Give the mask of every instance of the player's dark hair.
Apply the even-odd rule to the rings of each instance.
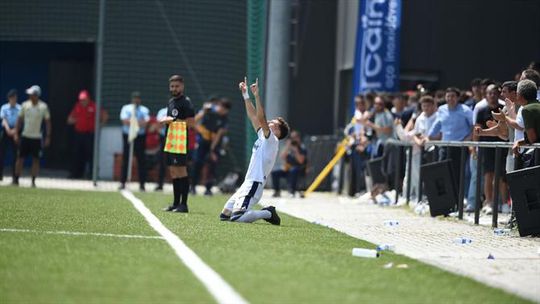
[[[471,81],[470,86],[472,87],[476,87],[481,85],[482,83],[482,79],[478,78],[475,78]]]
[[[516,92],[517,90],[517,86],[518,82],[516,81],[507,81],[502,84],[502,88],[506,88],[511,92]]]
[[[449,87],[446,89],[446,93],[454,93],[458,96],[456,97],[460,97],[461,92],[460,91],[458,88],[454,87]]]
[[[487,78],[486,78],[481,81],[481,85],[486,87],[490,85],[490,84],[494,84],[495,83],[494,80]]]
[[[225,98],[223,100],[222,98],[219,102],[220,105],[228,110],[230,110],[232,108],[232,104],[231,101]]]
[[[531,80],[531,81],[535,82],[535,83],[537,87],[540,86],[540,73],[532,69],[527,69],[522,72],[522,73],[525,79]]]
[[[426,96],[423,96],[420,100],[421,105],[422,103],[426,103],[435,104],[435,102],[434,98],[428,95],[424,95]]]
[[[177,81],[178,82],[182,82],[182,83],[184,82],[184,78],[182,76],[178,75],[173,75],[169,78],[169,82],[173,82]]]
[[[281,117],[277,117],[276,120],[278,120],[279,123],[280,135],[277,139],[281,140],[287,137],[290,131],[290,128],[287,122]]]

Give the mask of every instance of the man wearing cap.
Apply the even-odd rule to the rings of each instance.
[[[0,108],[0,121],[1,125],[0,130],[0,181],[3,180],[3,171],[6,152],[9,148],[12,152],[13,163],[12,164],[12,176],[15,177],[15,164],[17,147],[14,141],[17,120],[21,107],[17,102],[17,92],[15,89],[11,89],[7,94],[8,102]]]
[[[20,142],[16,166],[16,171],[13,184],[18,185],[19,181],[19,177],[22,171],[24,158],[28,156],[32,156],[32,166],[31,170],[32,180],[32,187],[35,187],[35,180],[39,171],[39,159],[41,155],[43,135],[41,128],[43,121],[45,121],[46,130],[43,144],[44,148],[50,145],[52,129],[49,110],[47,104],[39,98],[41,94],[40,86],[34,85],[25,91],[29,96],[29,100],[22,103],[21,110],[18,117],[14,139],[16,143]],[[19,139],[19,131],[24,123],[21,136]]]
[[[138,132],[132,143],[133,145],[134,154],[137,159],[140,189],[141,191],[145,191],[146,168],[145,155],[145,148],[146,128],[147,124],[150,119],[150,112],[148,108],[142,105],[142,101],[140,93],[135,91],[131,95],[131,103],[123,106],[120,113],[120,119],[123,125],[123,153],[121,179],[120,189],[124,189],[127,178],[130,144],[128,140],[128,136],[130,132],[131,122],[133,115],[138,124]]]
[[[86,164],[89,164],[90,169],[92,167],[93,151],[93,145],[94,141],[96,105],[91,99],[88,91],[82,90],[79,94],[77,102],[67,118],[67,123],[74,126],[73,159],[71,178],[83,178],[84,176]],[[103,120],[103,115],[101,115],[101,119]]]

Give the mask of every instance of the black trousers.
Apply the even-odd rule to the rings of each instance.
[[[209,190],[211,189],[215,181],[216,175],[217,162],[215,162],[210,158],[211,150],[211,141],[202,140],[198,143],[198,147],[195,153],[195,162],[193,170],[193,177],[192,184],[194,188],[199,182],[201,171],[205,164],[209,165],[208,166],[208,172],[209,176],[207,178],[206,188]]]
[[[15,176],[15,164],[17,156],[17,146],[14,141],[12,137],[9,137],[5,131],[4,132],[2,136],[1,134],[0,147],[0,177],[3,177],[3,174],[5,159],[7,155],[6,151],[11,151],[12,161],[11,168],[12,166],[12,176]]]
[[[143,186],[145,182],[146,178],[146,172],[145,149],[145,143],[146,135],[138,135],[135,139],[133,143],[134,147],[134,155],[137,160],[139,179],[140,185]],[[123,153],[122,166],[121,183],[125,183],[127,179],[127,175],[129,158],[129,154],[130,146],[127,134],[123,134]]]
[[[74,132],[73,149],[73,160],[71,176],[74,178],[84,178],[84,177],[86,167],[87,163],[92,169],[93,157],[94,133],[84,133]]]

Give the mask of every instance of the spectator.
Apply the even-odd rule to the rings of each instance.
[[[70,178],[83,178],[85,174],[85,169],[87,164],[91,169],[93,158],[93,148],[94,142],[96,105],[91,99],[88,91],[82,90],[79,94],[77,102],[67,118],[67,123],[74,126],[73,161]],[[102,112],[101,119],[102,123],[104,123],[105,116]]]
[[[428,133],[435,121],[437,117],[436,113],[437,109],[434,99],[430,96],[424,96],[420,99],[421,109],[422,111],[415,121],[413,129],[409,131],[401,131],[402,129],[399,124],[396,129],[399,139],[414,142],[411,168],[407,168],[406,171],[411,170],[411,195],[419,200],[422,198],[418,197],[419,191],[419,174],[421,163],[421,147],[428,138]],[[405,180],[407,184],[409,181]]]
[[[469,159],[469,171],[467,177],[466,185],[468,185],[468,189],[466,186],[466,192],[468,193],[467,200],[467,205],[466,212],[473,212],[476,204],[476,188],[477,170],[478,172],[477,163],[477,153],[478,149],[475,147],[470,147],[469,150],[471,156]],[[494,80],[486,78],[481,81],[480,86],[480,92],[482,99],[475,104],[472,109],[472,122],[475,123],[477,118],[478,112],[483,108],[487,106],[486,94],[486,90],[489,85],[495,84]],[[504,105],[504,101],[499,100],[499,104]]]
[[[499,113],[502,109],[503,105],[499,104],[499,88],[494,84],[487,86],[486,93],[487,106],[479,110],[475,126],[475,131],[473,135],[473,140],[477,141],[488,142],[506,141],[508,137],[508,131],[504,120],[500,120],[502,125],[499,129],[491,112]],[[484,206],[481,211],[487,215],[491,215],[493,211],[494,193],[494,187],[498,187],[501,193],[501,197],[505,202],[506,194],[506,184],[503,178],[498,185],[494,185],[495,167],[495,163],[500,163],[502,172],[505,165],[505,151],[502,152],[499,159],[496,159],[496,153],[494,148],[480,148],[478,152],[483,154],[482,168],[484,173],[484,193],[485,197]]]
[[[192,186],[191,190],[193,194],[197,194],[195,188],[199,181],[202,169],[206,164],[208,167],[208,173],[206,177],[206,188],[205,195],[212,195],[211,189],[215,182],[217,165],[219,160],[221,143],[227,131],[228,126],[227,124],[229,112],[231,108],[231,102],[225,99],[217,101],[215,104],[210,103],[206,103],[202,110],[195,116],[196,127],[198,134],[197,144],[198,144],[195,156],[195,164],[193,170]]]
[[[444,141],[465,141],[470,139],[473,125],[471,111],[467,106],[458,103],[458,98],[461,92],[456,88],[451,87],[446,90],[445,98],[446,104],[440,107],[437,112],[437,118],[428,133],[429,140],[441,139]],[[458,181],[460,166],[460,158],[461,152],[459,147],[442,147],[439,151],[439,161],[447,159],[451,159],[451,165],[454,183],[458,190]]]
[[[355,109],[354,116],[349,126],[353,126],[352,133],[350,131],[346,132],[347,135],[351,135],[354,139],[354,143],[350,146],[351,166],[352,167],[351,174],[351,186],[349,189],[349,195],[353,196],[357,193],[365,189],[365,171],[366,161],[369,157],[368,147],[370,142],[366,135],[366,128],[363,123],[366,118],[370,116],[367,100],[360,94],[355,97]]]
[[[392,137],[393,133],[393,117],[391,113],[387,109],[385,106],[385,102],[382,96],[376,96],[374,103],[374,113],[372,114],[373,122],[369,119],[364,119],[363,125],[370,128],[374,130],[377,138],[373,152],[373,156],[376,157],[382,156],[384,151],[384,144],[388,139]]]
[[[537,71],[533,69],[527,69],[523,71],[521,75],[520,80],[524,80],[527,79],[532,81],[536,84],[537,88],[540,88],[540,72]],[[536,99],[539,100],[540,100],[540,89],[537,89],[537,94]]]
[[[527,144],[540,142],[540,104],[537,99],[536,95],[538,88],[533,81],[527,79],[525,80],[521,80],[518,84],[518,100],[523,104],[527,104],[523,106],[522,114],[524,123],[524,128],[525,134],[524,138],[514,143],[513,151],[515,156],[519,158],[519,147]],[[533,160],[530,165],[540,163],[539,150],[537,149]]]
[[[0,181],[3,180],[3,172],[6,154],[7,151],[10,150],[13,161],[11,165],[12,169],[12,177],[15,178],[15,165],[17,154],[17,146],[14,141],[16,128],[17,119],[21,110],[21,106],[17,102],[17,92],[15,89],[11,89],[7,94],[8,102],[0,107],[0,121],[1,125],[0,132]]]
[[[134,153],[137,159],[139,179],[139,189],[145,192],[146,168],[145,153],[146,127],[150,117],[150,112],[148,108],[142,105],[142,100],[139,92],[133,92],[131,95],[131,103],[123,106],[120,113],[120,119],[123,125],[122,129],[123,145],[122,171],[121,174],[121,184],[119,189],[125,189],[125,184],[127,180],[127,176],[130,150],[130,144],[132,144]],[[137,120],[139,129],[135,138],[132,143],[129,143],[128,138],[130,127],[132,116]]]
[[[508,141],[513,142],[515,141],[515,137],[518,130],[513,126],[509,124],[511,118],[514,123],[517,116],[516,110],[517,88],[517,81],[507,81],[502,84],[501,96],[504,100],[506,104],[503,109],[500,113],[493,113],[495,120],[499,121],[499,125],[501,120],[507,125],[508,135]],[[508,152],[506,164],[506,171],[509,172],[515,170],[515,161],[514,161],[511,149],[508,149]],[[522,127],[520,127],[521,131],[521,137],[522,135]],[[510,117],[507,119],[506,114]]]
[[[280,155],[284,163],[282,168],[272,172],[272,182],[274,189],[273,197],[280,197],[280,178],[286,178],[288,182],[289,192],[291,198],[295,196],[297,189],[297,182],[299,177],[305,174],[307,159],[307,148],[302,144],[300,133],[297,131],[292,131],[284,149]]]
[[[471,89],[472,95],[469,99],[465,101],[465,105],[469,106],[470,109],[473,110],[476,104],[481,101],[484,97],[482,91],[482,83],[481,85],[482,80],[480,78],[476,78],[471,81]]]
[[[391,112],[394,118],[400,119],[402,125],[404,128],[412,117],[416,109],[408,109],[406,108],[407,104],[407,96],[403,94],[399,94],[394,96],[392,101],[393,107],[392,106]]]
[[[15,177],[12,184],[19,185],[19,177],[22,171],[24,158],[28,156],[32,156],[32,166],[31,170],[32,180],[32,187],[36,187],[35,181],[38,174],[40,165],[39,161],[42,151],[42,143],[43,135],[40,127],[45,121],[46,131],[45,139],[43,143],[44,148],[50,146],[52,128],[50,118],[50,113],[47,104],[39,98],[41,94],[41,89],[38,85],[33,85],[25,91],[29,96],[29,100],[22,103],[18,118],[14,137],[14,141],[20,145],[17,160]],[[24,125],[19,144],[19,131],[24,123]]]

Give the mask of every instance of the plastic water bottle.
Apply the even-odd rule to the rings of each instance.
[[[454,240],[455,245],[456,244],[468,244],[472,243],[472,240],[468,238],[460,237],[456,238]]]
[[[498,236],[507,235],[510,233],[510,229],[501,228],[497,228],[493,230],[494,234]]]
[[[381,251],[390,251],[395,252],[395,245],[391,244],[381,244],[377,246],[376,250],[380,252]]]
[[[352,255],[356,257],[372,258],[376,258],[379,257],[379,252],[378,254],[377,250],[368,249],[360,248],[353,248],[352,251]]]
[[[384,221],[384,226],[389,227],[394,227],[399,226],[399,221],[395,220],[388,220]]]

